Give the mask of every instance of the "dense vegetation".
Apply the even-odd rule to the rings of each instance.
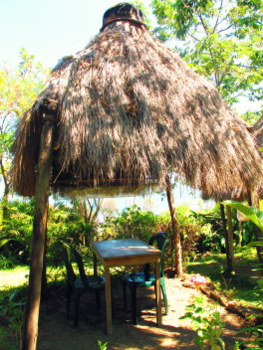
[[[194,69],[212,80],[230,104],[234,104],[242,96],[256,102],[262,95],[262,0],[192,1],[151,0],[152,7],[159,25],[152,29],[154,35],[177,50]],[[30,106],[41,90],[50,70],[45,68],[39,62],[35,62],[34,56],[22,49],[20,53],[20,65],[14,69],[2,66],[0,72],[0,174],[4,190],[0,206],[0,276],[8,282],[1,286],[0,307],[0,346],[10,350],[16,349],[20,336],[26,294],[24,273],[28,273],[34,204],[33,200],[9,199],[12,193],[10,165],[17,121]],[[91,240],[129,237],[136,237],[148,241],[151,234],[157,231],[167,231],[169,242],[166,254],[166,268],[174,268],[174,250],[170,214],[157,215],[134,206],[114,215],[110,208],[103,208],[101,201],[76,202],[58,203],[51,206],[49,212],[46,260],[49,291],[54,295],[57,288],[64,289],[60,282],[64,277],[60,246],[60,241],[70,241],[81,250],[85,250],[87,259],[86,264],[90,264],[91,252],[89,248]],[[244,302],[258,304],[260,300],[260,284],[239,271],[241,266],[250,266],[256,264],[255,248],[248,246],[253,240],[253,227],[250,221],[238,223],[236,211],[233,211],[236,274],[229,277],[224,274],[226,266],[225,254],[225,244],[219,208],[217,206],[209,212],[195,213],[187,207],[177,207],[177,214],[180,234],[182,239],[184,270],[190,273],[200,273],[210,278],[220,288],[228,291],[231,296]],[[242,115],[249,122],[254,122],[262,113],[262,106],[257,111]],[[103,223],[98,222],[99,211],[104,217]],[[19,275],[24,276],[21,282]],[[13,275],[15,281],[11,281]]]
[[[50,207],[48,225],[48,238],[47,263],[53,265],[57,262],[56,249],[58,242],[71,240],[75,245],[88,247],[93,239],[106,239],[134,237],[147,241],[154,232],[165,231],[171,237],[170,213],[156,215],[150,211],[144,211],[135,205],[114,216],[108,215],[103,223],[98,222],[97,217],[90,217],[84,216],[80,206],[70,203],[64,204],[59,202]],[[184,261],[194,261],[204,254],[210,252],[225,253],[225,238],[223,234],[220,213],[218,205],[211,212],[197,213],[192,211],[186,206],[178,206],[177,211],[179,229],[183,243]],[[0,239],[0,248],[1,252],[0,263],[0,268],[11,267],[18,265],[28,265],[32,227],[34,201],[30,200],[26,201],[15,200],[8,203],[8,215],[2,222],[2,233]],[[236,213],[234,213],[234,240],[236,246],[247,246],[253,239],[253,228],[251,222],[245,221],[241,226],[237,220]],[[173,267],[172,255],[173,243],[171,238],[167,255],[167,266]]]
[[[261,299],[259,285],[247,274],[242,272],[244,267],[256,264],[256,255],[255,248],[247,246],[253,239],[251,223],[245,221],[241,228],[234,214],[235,259],[236,273],[228,277],[224,273],[226,268],[225,245],[222,229],[219,210],[217,205],[213,210],[201,213],[192,212],[187,206],[182,206],[177,209],[179,228],[183,243],[184,269],[186,273],[200,273],[208,278],[220,289],[224,290],[228,295],[245,304],[259,305]],[[170,216],[168,212],[157,216],[150,211],[144,211],[136,206],[127,208],[117,215],[112,216],[109,210],[105,220],[101,223],[94,217],[88,222],[82,211],[73,204],[69,205],[59,203],[50,207],[48,230],[47,259],[48,293],[52,294],[52,298],[62,298],[64,291],[65,270],[61,253],[61,241],[71,241],[80,251],[85,252],[85,266],[90,269],[92,265],[92,253],[89,248],[91,240],[130,237],[136,237],[147,241],[153,232],[162,230],[167,232],[169,239],[171,235]],[[1,277],[6,279],[1,295],[0,322],[0,333],[7,342],[11,334],[16,335],[6,349],[12,349],[11,344],[15,344],[20,337],[22,317],[24,308],[26,291],[26,280],[25,276],[28,272],[28,266],[33,214],[33,201],[21,201],[17,200],[9,203],[8,211],[9,216],[2,224],[2,235],[0,241],[0,271]],[[165,265],[166,269],[174,266],[173,255],[173,242],[170,238],[166,253]],[[115,273],[124,273],[119,270]]]

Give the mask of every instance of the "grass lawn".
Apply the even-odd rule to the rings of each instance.
[[[187,268],[187,272],[191,274],[199,274],[209,278],[216,286],[219,289],[225,292],[230,297],[246,305],[250,304],[257,307],[262,306],[262,282],[262,276],[258,270],[257,272],[255,267],[258,262],[255,248],[241,247],[243,248],[237,248],[234,255],[235,272],[229,276],[225,275],[224,271],[226,271],[226,259],[225,254],[211,254],[196,261],[188,263]],[[261,285],[261,291],[259,290]]]
[[[0,291],[12,289],[17,287],[21,287],[27,283],[29,274],[29,267],[25,266],[18,266],[12,269],[0,270]]]

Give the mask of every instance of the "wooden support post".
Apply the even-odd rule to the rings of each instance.
[[[35,350],[38,333],[38,325],[41,291],[41,287],[43,264],[43,258],[45,246],[45,238],[47,221],[48,203],[49,186],[51,165],[52,147],[54,124],[47,120],[43,125],[40,144],[40,145],[35,194],[35,202],[33,226],[33,231],[31,251],[31,256],[29,282],[29,286],[27,304],[23,336],[22,350]]]
[[[226,257],[227,263],[228,269],[230,264],[229,257],[229,245],[228,234],[226,222],[224,206],[223,204],[220,204],[220,210],[222,223],[222,227],[225,240]]]
[[[226,206],[227,217],[228,229],[228,263],[228,272],[230,272],[234,271],[234,256],[233,239],[233,232],[232,215],[231,206]]]
[[[181,238],[178,229],[178,224],[176,214],[176,210],[175,206],[173,193],[172,188],[170,181],[169,176],[167,176],[166,181],[166,191],[169,208],[171,217],[173,236],[174,240],[175,254],[175,265],[178,279],[183,277],[182,258],[182,253]]]

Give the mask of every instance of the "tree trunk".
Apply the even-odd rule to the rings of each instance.
[[[175,251],[175,265],[178,279],[183,277],[182,258],[182,252],[181,239],[180,234],[178,230],[178,223],[176,215],[176,210],[175,206],[173,193],[171,184],[168,176],[167,175],[166,184],[166,191],[168,202],[171,218],[174,243]]]
[[[47,219],[49,186],[51,162],[53,132],[54,126],[50,121],[46,121],[43,126],[42,131],[38,163],[35,196],[35,202],[33,226],[33,231],[31,251],[31,256],[29,282],[29,286],[26,311],[23,337],[22,350],[35,350],[38,333],[38,323],[40,303],[41,293],[41,285],[43,265],[43,260],[45,245],[45,239]]]
[[[230,272],[234,271],[234,257],[233,238],[233,232],[232,215],[231,206],[226,206],[227,215],[228,229],[228,250],[229,252],[227,264],[228,264],[228,272]]]
[[[46,263],[46,259],[47,245],[47,227],[46,225],[45,240],[44,253],[43,258],[43,262],[42,279],[41,296],[45,298],[47,298],[49,295],[48,287],[47,282]]]

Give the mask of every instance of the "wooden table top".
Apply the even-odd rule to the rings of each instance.
[[[94,252],[97,256],[105,265],[112,266],[116,266],[136,264],[143,264],[146,262],[155,262],[159,259],[161,252],[160,250],[140,240],[136,239],[118,239],[114,240],[109,240],[92,242],[92,248]]]

